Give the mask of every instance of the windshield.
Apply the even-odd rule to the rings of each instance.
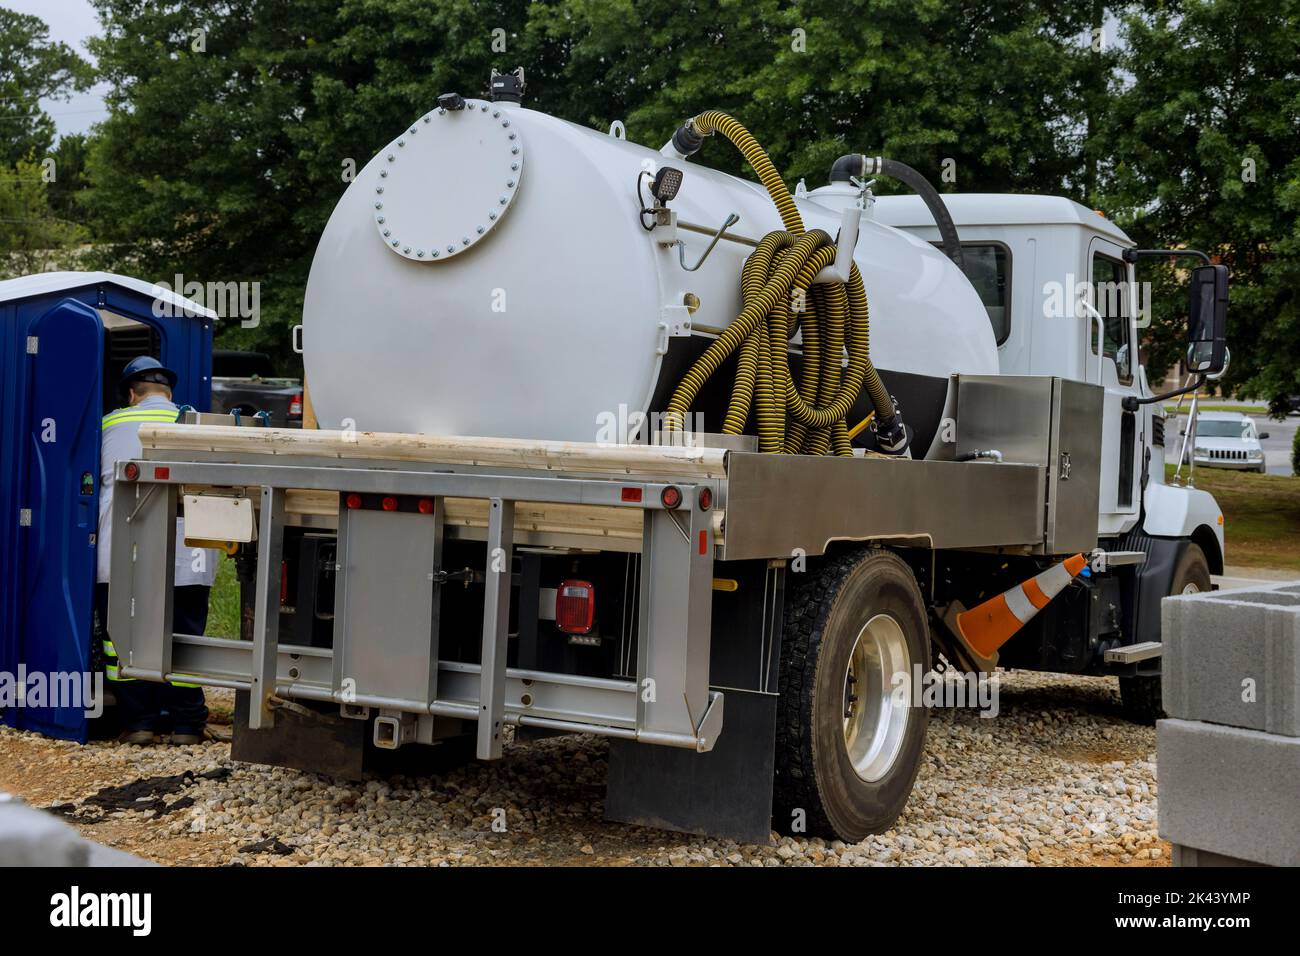
[[[1254,423],[1248,419],[1237,421],[1211,420],[1198,419],[1196,431],[1198,437],[1219,438],[1254,439],[1255,435]]]

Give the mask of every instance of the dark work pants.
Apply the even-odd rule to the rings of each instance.
[[[163,729],[161,718],[164,713],[170,716],[171,732],[179,734],[201,734],[208,715],[202,688],[181,686],[142,680],[113,681],[112,688],[118,704],[123,726],[126,731],[148,730],[159,731]],[[198,585],[174,587],[173,600],[173,629],[175,633],[202,636],[206,628],[210,587]],[[101,627],[107,620],[107,602],[108,584],[96,584],[96,603]]]

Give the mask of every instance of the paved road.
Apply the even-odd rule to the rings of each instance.
[[[1252,568],[1227,566],[1224,575],[1212,575],[1212,580],[1222,590],[1245,589],[1280,583],[1300,583],[1300,576],[1294,571],[1260,568]]]
[[[1292,442],[1297,429],[1300,425],[1300,416],[1292,415],[1281,421],[1270,418],[1266,415],[1253,414],[1249,416],[1255,421],[1257,433],[1268,433],[1269,437],[1260,441],[1264,451],[1267,474],[1288,476],[1292,475],[1291,456]],[[1173,436],[1181,443],[1181,432],[1186,415],[1179,416],[1177,429],[1173,431]],[[1169,450],[1171,459],[1177,454],[1180,444],[1174,444]],[[1212,404],[1216,405],[1230,405],[1235,403],[1216,399]]]

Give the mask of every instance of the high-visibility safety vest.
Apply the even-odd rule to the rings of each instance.
[[[105,429],[128,421],[137,423],[150,422],[175,423],[177,419],[177,411],[167,409],[130,407],[115,411],[102,417],[101,428]]]
[[[121,676],[119,669],[119,660],[114,646],[111,640],[104,638],[100,644],[105,657],[105,673],[108,680],[114,682],[129,682],[135,678]]]
[[[108,680],[115,682],[129,682],[136,679],[130,677],[122,676],[120,672],[120,665],[115,648],[111,640],[106,638],[100,643],[105,657],[105,673]],[[173,679],[169,682],[173,687],[196,688],[202,685]]]

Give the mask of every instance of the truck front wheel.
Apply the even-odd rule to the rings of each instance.
[[[1136,723],[1150,725],[1164,716],[1162,704],[1161,676],[1119,677],[1121,708],[1126,718]],[[1208,560],[1198,544],[1189,543],[1175,567],[1169,592],[1170,597],[1211,591],[1211,581]]]
[[[858,551],[833,558],[792,587],[786,606],[779,685],[773,814],[777,827],[788,832],[855,842],[891,827],[905,805],[921,762],[928,719],[927,710],[896,690],[930,671],[928,620],[920,591],[909,566],[890,551]]]

